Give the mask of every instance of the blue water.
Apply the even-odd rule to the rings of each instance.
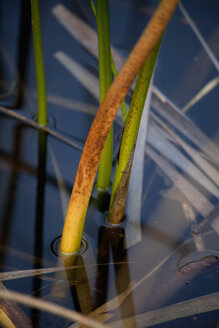
[[[84,271],[73,272],[69,282],[64,275],[47,275],[36,278],[30,277],[4,282],[5,286],[10,289],[38,296],[80,311],[87,313],[89,307],[94,308],[111,299],[133,285],[164,261],[157,271],[133,290],[122,306],[112,311],[111,322],[125,317],[217,292],[218,288],[218,269],[217,265],[191,278],[178,279],[177,264],[182,257],[195,249],[190,226],[182,209],[182,203],[178,200],[164,197],[161,191],[166,191],[172,186],[171,182],[149,156],[145,154],[145,170],[143,180],[143,197],[141,212],[142,240],[127,250],[122,248],[128,237],[126,231],[128,222],[113,230],[106,225],[105,214],[97,210],[98,203],[94,192],[90,203],[85,226],[85,233],[89,246],[82,259],[88,267]],[[15,119],[0,113],[0,186],[1,190],[0,211],[1,215],[0,252],[0,271],[21,270],[58,266],[58,259],[51,250],[51,243],[61,234],[66,210],[65,203],[69,199],[81,152],[49,135],[44,138],[44,145],[39,153],[39,132]],[[51,9],[61,1],[50,0],[41,3],[42,32],[48,100],[48,111],[51,128],[82,146],[93,120],[93,114],[86,109],[98,107],[98,101],[54,58],[54,53],[61,50],[73,58],[98,77],[98,63],[57,21],[51,13]],[[0,65],[1,71],[0,104],[32,119],[36,116],[37,102],[29,1],[18,2],[0,1]],[[156,69],[154,84],[169,99],[181,109],[208,83],[218,76],[218,72],[178,8],[165,33]],[[112,0],[110,4],[112,43],[125,58],[129,53],[155,9],[156,2]],[[218,59],[218,4],[216,0],[198,2],[185,0],[183,4],[214,54]],[[188,110],[187,116],[218,145],[218,85]],[[213,311],[157,325],[155,327],[216,327],[219,320],[218,312]],[[35,320],[35,327],[68,327],[72,323],[43,313],[24,308],[29,317]],[[94,28],[96,24],[88,2],[76,1],[62,1],[60,2]],[[202,234],[206,249],[218,251],[218,234],[208,225]],[[83,307],[80,303],[81,291],[84,287],[90,291],[92,302]],[[216,204],[217,200],[201,189],[208,199]],[[121,132],[121,126],[115,122],[115,135]],[[113,155],[117,156],[118,141]],[[60,190],[60,179],[64,186],[64,190]],[[97,263],[111,264],[97,267]],[[197,212],[198,220],[203,219]],[[124,263],[114,265],[115,261]],[[21,91],[24,83],[25,92]]]

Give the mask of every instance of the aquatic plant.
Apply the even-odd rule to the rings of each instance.
[[[137,74],[159,40],[171,17],[177,5],[178,0],[163,0],[159,5],[156,11],[144,32],[135,46],[127,60],[109,89],[102,103],[94,120],[87,138],[81,158],[78,169],[67,213],[60,245],[61,252],[66,253],[76,252],[80,247],[84,224],[87,209],[98,166],[103,147],[113,121],[121,103],[128,91]]]
[[[45,76],[43,56],[42,41],[41,32],[40,15],[39,0],[31,0],[32,27],[33,38],[34,52],[35,63],[36,77],[37,84],[38,104],[38,119],[37,117],[38,124],[45,125],[47,124],[47,112],[46,89]]]
[[[97,23],[98,43],[99,65],[99,92],[100,104],[101,104],[112,82],[111,71],[111,52],[110,48],[111,46],[110,37],[109,14],[109,9],[108,0],[97,0],[97,4],[96,19]],[[96,187],[102,189],[106,189],[110,187],[111,181],[112,162],[113,152],[113,127],[111,127],[104,146],[102,154],[100,160],[98,174],[96,183]]]
[[[160,39],[147,59],[139,73],[128,114],[123,131],[121,140],[119,153],[116,168],[113,184],[109,210],[108,221],[113,224],[119,224],[123,219],[125,215],[125,209],[128,187],[134,152],[137,137],[144,105],[148,90],[161,43],[161,39]],[[124,180],[124,173],[126,173],[126,177]]]

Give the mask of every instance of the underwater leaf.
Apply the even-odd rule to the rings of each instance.
[[[49,146],[49,150],[51,158],[55,173],[57,181],[58,187],[60,193],[61,201],[63,216],[63,220],[64,220],[67,210],[69,198],[70,196],[66,186],[63,180],[58,164],[54,153],[52,149],[53,148]]]
[[[147,154],[155,161],[157,165],[161,168],[174,184],[183,194],[191,205],[195,207],[200,214],[204,217],[208,216],[214,208],[213,204],[203,195],[192,185],[179,173],[176,170],[166,159],[161,156],[149,146],[147,146],[146,149]],[[219,234],[219,218],[216,217],[210,224],[215,231]]]
[[[206,175],[210,177],[213,182],[218,186],[219,186],[219,171],[214,168],[204,157],[202,152],[196,150],[188,144],[172,130],[163,122],[157,117],[153,117],[167,132],[168,130],[168,134],[166,134],[167,139],[171,139],[171,141],[181,146],[186,152],[193,160],[196,164],[196,165],[200,167]]]
[[[207,190],[213,195],[219,199],[219,191],[215,184],[210,180],[188,159],[171,143],[165,138],[165,135],[162,130],[158,127],[154,125],[152,130],[152,125],[149,126],[148,143],[151,145],[164,156],[170,160],[179,167],[185,172],[189,175]]]
[[[201,150],[208,156],[208,158],[218,164],[219,154],[219,150],[218,146],[203,133],[181,110],[174,104],[158,89],[154,86],[153,90],[152,105],[153,109],[162,117],[188,138]]]
[[[99,102],[99,80],[88,70],[82,66],[76,61],[61,51],[54,53],[55,58],[75,77],[92,96]],[[68,108],[78,108],[79,111],[95,115],[97,111],[97,108],[91,105],[86,106],[86,104],[76,103],[71,101],[64,98],[57,97],[53,95],[48,95],[48,101],[52,103],[59,104]],[[118,111],[116,116],[117,122],[122,126],[124,122],[121,111]],[[125,104],[127,109],[129,106]]]
[[[90,93],[92,95],[99,101],[99,82],[97,78],[87,70],[73,59],[63,52],[59,51],[54,54],[54,56],[71,74],[80,81],[80,82]]]
[[[93,104],[81,102],[79,101],[75,101],[69,98],[63,97],[56,94],[49,94],[51,93],[47,94],[47,99],[48,103],[50,103],[60,107],[60,106],[66,109],[73,110],[88,114],[93,115],[95,115],[97,111],[98,107],[98,106],[93,105]]]
[[[79,42],[86,48],[88,52],[92,54],[94,57],[98,58],[98,47],[97,34],[95,30],[91,28],[88,24],[83,21],[72,12],[67,9],[64,5],[60,4],[54,7],[52,11],[53,14],[57,19],[62,26]],[[117,67],[117,70],[120,69],[124,62],[123,57],[111,46],[111,51]]]
[[[190,316],[197,315],[195,314],[205,313],[219,309],[219,293],[218,292],[203,296],[186,301],[178,303],[148,312],[135,316],[136,326],[139,328],[143,328],[148,327],[180,318],[184,318]],[[122,328],[124,327],[129,328],[134,328],[133,324],[129,324],[132,322],[131,318],[126,318],[126,319],[118,321],[111,323],[111,327]]]

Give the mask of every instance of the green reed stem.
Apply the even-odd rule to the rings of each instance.
[[[118,187],[121,180],[123,174],[126,168],[132,151],[135,146],[141,119],[143,109],[147,93],[150,83],[156,61],[158,55],[161,42],[161,38],[149,56],[139,73],[136,84],[131,103],[128,115],[126,119],[121,142],[119,156],[117,163],[113,185],[112,189],[112,193],[110,203],[110,207],[111,207],[114,197],[116,191]]]
[[[95,17],[95,19],[97,15],[96,12],[96,8],[93,0],[89,0],[91,7],[92,10]]]
[[[44,67],[43,55],[42,44],[41,30],[40,19],[40,15],[39,0],[31,0],[32,25],[33,39],[35,66],[37,86],[38,102],[38,124],[45,125],[47,124],[47,111],[46,90],[45,76]]]
[[[113,74],[114,79],[116,78],[117,74],[116,66],[113,58],[112,53],[111,54],[111,70]],[[127,114],[127,110],[124,98],[121,104],[121,108],[124,121],[126,120]],[[90,2],[91,8],[95,17],[96,18],[97,18],[96,9],[95,5],[93,1],[94,0],[89,0]]]
[[[97,0],[97,9],[96,18],[97,22],[98,42],[99,69],[99,82],[100,100],[100,104],[101,104],[112,82],[111,67],[111,59],[110,36],[109,13],[109,9],[108,0]],[[112,162],[113,148],[113,128],[111,127],[110,131],[106,140],[99,164],[98,176],[97,178],[96,187],[102,189],[106,189],[110,187],[111,181]]]

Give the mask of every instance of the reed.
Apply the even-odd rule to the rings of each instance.
[[[111,52],[110,51],[111,57],[111,69],[114,79],[116,78],[117,74],[116,66]],[[125,101],[123,98],[121,105],[121,109],[124,121],[126,120],[127,114],[127,110],[125,102]],[[96,19],[97,21],[97,16],[95,4],[94,4],[93,0],[90,0],[90,2],[91,8]]]
[[[124,127],[121,140],[119,153],[113,184],[108,217],[108,221],[113,224],[120,224],[125,215],[125,210],[128,187],[135,146],[139,129],[140,123],[145,101],[154,69],[159,51],[161,42],[161,37],[160,39],[144,64],[139,73],[132,99],[128,115]]]
[[[162,35],[177,5],[178,0],[163,0],[158,6],[152,18],[131,53],[127,60],[109,89],[95,117],[87,138],[79,165],[66,216],[60,247],[61,252],[66,253],[72,253],[78,251],[80,247],[86,213],[95,178],[99,162],[106,139],[113,121],[122,101],[127,93],[136,76]]]
[[[43,54],[42,43],[41,28],[40,19],[40,15],[39,0],[31,0],[32,27],[33,39],[35,66],[37,86],[38,104],[38,114],[37,118],[38,124],[46,126],[47,122],[47,110],[46,89],[45,76],[44,65]]]
[[[97,23],[98,45],[99,71],[99,90],[100,104],[101,104],[112,82],[111,69],[111,48],[110,35],[109,12],[109,7],[108,0],[97,0],[97,4],[96,19]],[[98,174],[96,183],[96,187],[103,190],[109,188],[111,184],[112,159],[113,153],[113,127],[111,127],[104,146],[100,160]]]

